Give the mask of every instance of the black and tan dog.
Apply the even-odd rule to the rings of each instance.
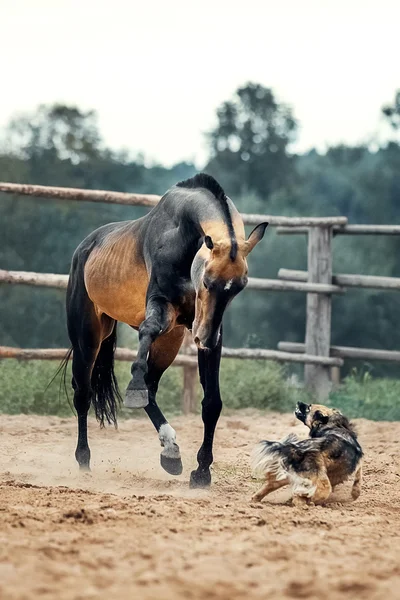
[[[253,497],[253,501],[260,501],[271,492],[287,485],[292,486],[293,504],[321,503],[327,499],[336,485],[345,482],[353,473],[355,476],[351,494],[354,501],[360,496],[361,486],[363,453],[352,424],[338,410],[315,404],[309,405],[299,402],[294,413],[310,430],[308,439],[301,440],[294,434],[290,434],[280,442],[262,441],[255,448],[252,455],[252,467],[254,475],[265,480],[265,484]]]

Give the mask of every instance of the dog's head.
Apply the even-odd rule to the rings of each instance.
[[[295,411],[295,416],[307,426],[310,428],[321,425],[327,424],[332,417],[336,417],[342,414],[338,410],[327,407],[323,405],[315,404],[306,404],[302,402],[298,402]]]

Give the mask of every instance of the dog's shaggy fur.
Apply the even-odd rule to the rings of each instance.
[[[294,434],[290,434],[280,442],[262,441],[254,449],[251,462],[254,475],[265,480],[265,484],[253,497],[253,501],[261,501],[266,495],[288,484],[292,487],[292,499],[294,504],[321,503],[327,499],[335,486],[346,481],[353,473],[355,476],[351,494],[354,500],[360,496],[361,486],[363,453],[353,426],[346,417],[336,410],[321,405],[298,403],[295,412],[296,417],[309,427],[309,438],[301,440]]]

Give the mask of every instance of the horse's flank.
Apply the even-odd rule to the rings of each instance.
[[[92,301],[98,314],[105,313],[115,320],[126,323],[137,329],[145,317],[146,292],[148,287],[149,277],[140,247],[134,233],[138,228],[135,222],[128,222],[122,226],[118,226],[104,237],[101,242],[91,252],[86,263],[84,271],[84,280],[88,295]]]

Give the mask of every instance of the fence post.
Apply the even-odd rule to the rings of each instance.
[[[330,369],[331,382],[332,386],[333,389],[337,389],[340,385],[341,381],[341,372],[340,367],[334,366],[333,365]]]
[[[322,356],[329,356],[330,352],[331,324],[331,295],[324,294],[307,293],[306,335],[305,346],[307,354]],[[332,231],[331,227],[310,227],[308,234],[308,283],[318,283],[331,284],[332,280]],[[305,384],[309,391],[320,401],[324,401],[328,396],[331,388],[331,384],[329,368],[321,365],[305,365]]]
[[[183,388],[182,411],[185,415],[196,412],[198,393],[198,370],[197,365],[189,365],[183,367]],[[189,354],[188,349],[193,343],[191,333],[186,331],[181,350],[182,354]]]

